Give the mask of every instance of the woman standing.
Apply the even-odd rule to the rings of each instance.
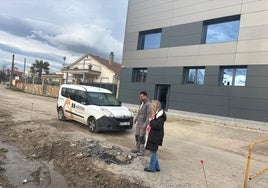
[[[158,146],[162,146],[163,139],[164,135],[164,123],[166,120],[166,116],[165,112],[161,109],[161,103],[157,100],[153,100],[151,104],[152,114],[153,114],[151,118],[150,117],[150,122],[148,128],[149,133],[146,145],[146,150],[149,150],[151,155],[151,157],[149,167],[146,167],[144,170],[148,172],[151,172],[160,171],[160,167],[159,165],[158,158],[157,154]]]

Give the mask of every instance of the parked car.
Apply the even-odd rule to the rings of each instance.
[[[88,126],[90,132],[94,132],[112,130],[121,130],[132,129],[133,125],[133,113],[127,108],[121,105],[121,102],[117,100],[111,91],[101,88],[91,86],[63,84],[60,88],[58,96],[57,109],[58,115],[58,119],[63,121],[67,119],[71,119],[82,123]]]

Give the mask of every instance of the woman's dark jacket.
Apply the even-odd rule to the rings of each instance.
[[[158,146],[162,146],[163,139],[164,135],[164,123],[166,120],[166,116],[165,112],[161,109],[155,115],[155,119],[154,119],[150,121],[150,125],[151,129],[149,133],[146,145],[146,150],[156,151],[158,150]]]

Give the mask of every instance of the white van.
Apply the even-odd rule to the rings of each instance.
[[[59,92],[57,105],[58,119],[63,121],[67,119],[71,119],[82,123],[88,126],[90,132],[96,132],[104,130],[119,130],[132,129],[133,125],[133,114],[127,107],[121,106],[121,102],[118,101],[110,91],[105,89],[96,87],[80,85],[75,85],[63,84],[60,89]]]

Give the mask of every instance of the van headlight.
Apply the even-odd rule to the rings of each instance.
[[[104,115],[104,116],[109,117],[113,117],[113,115],[110,111],[105,109],[101,109]]]

